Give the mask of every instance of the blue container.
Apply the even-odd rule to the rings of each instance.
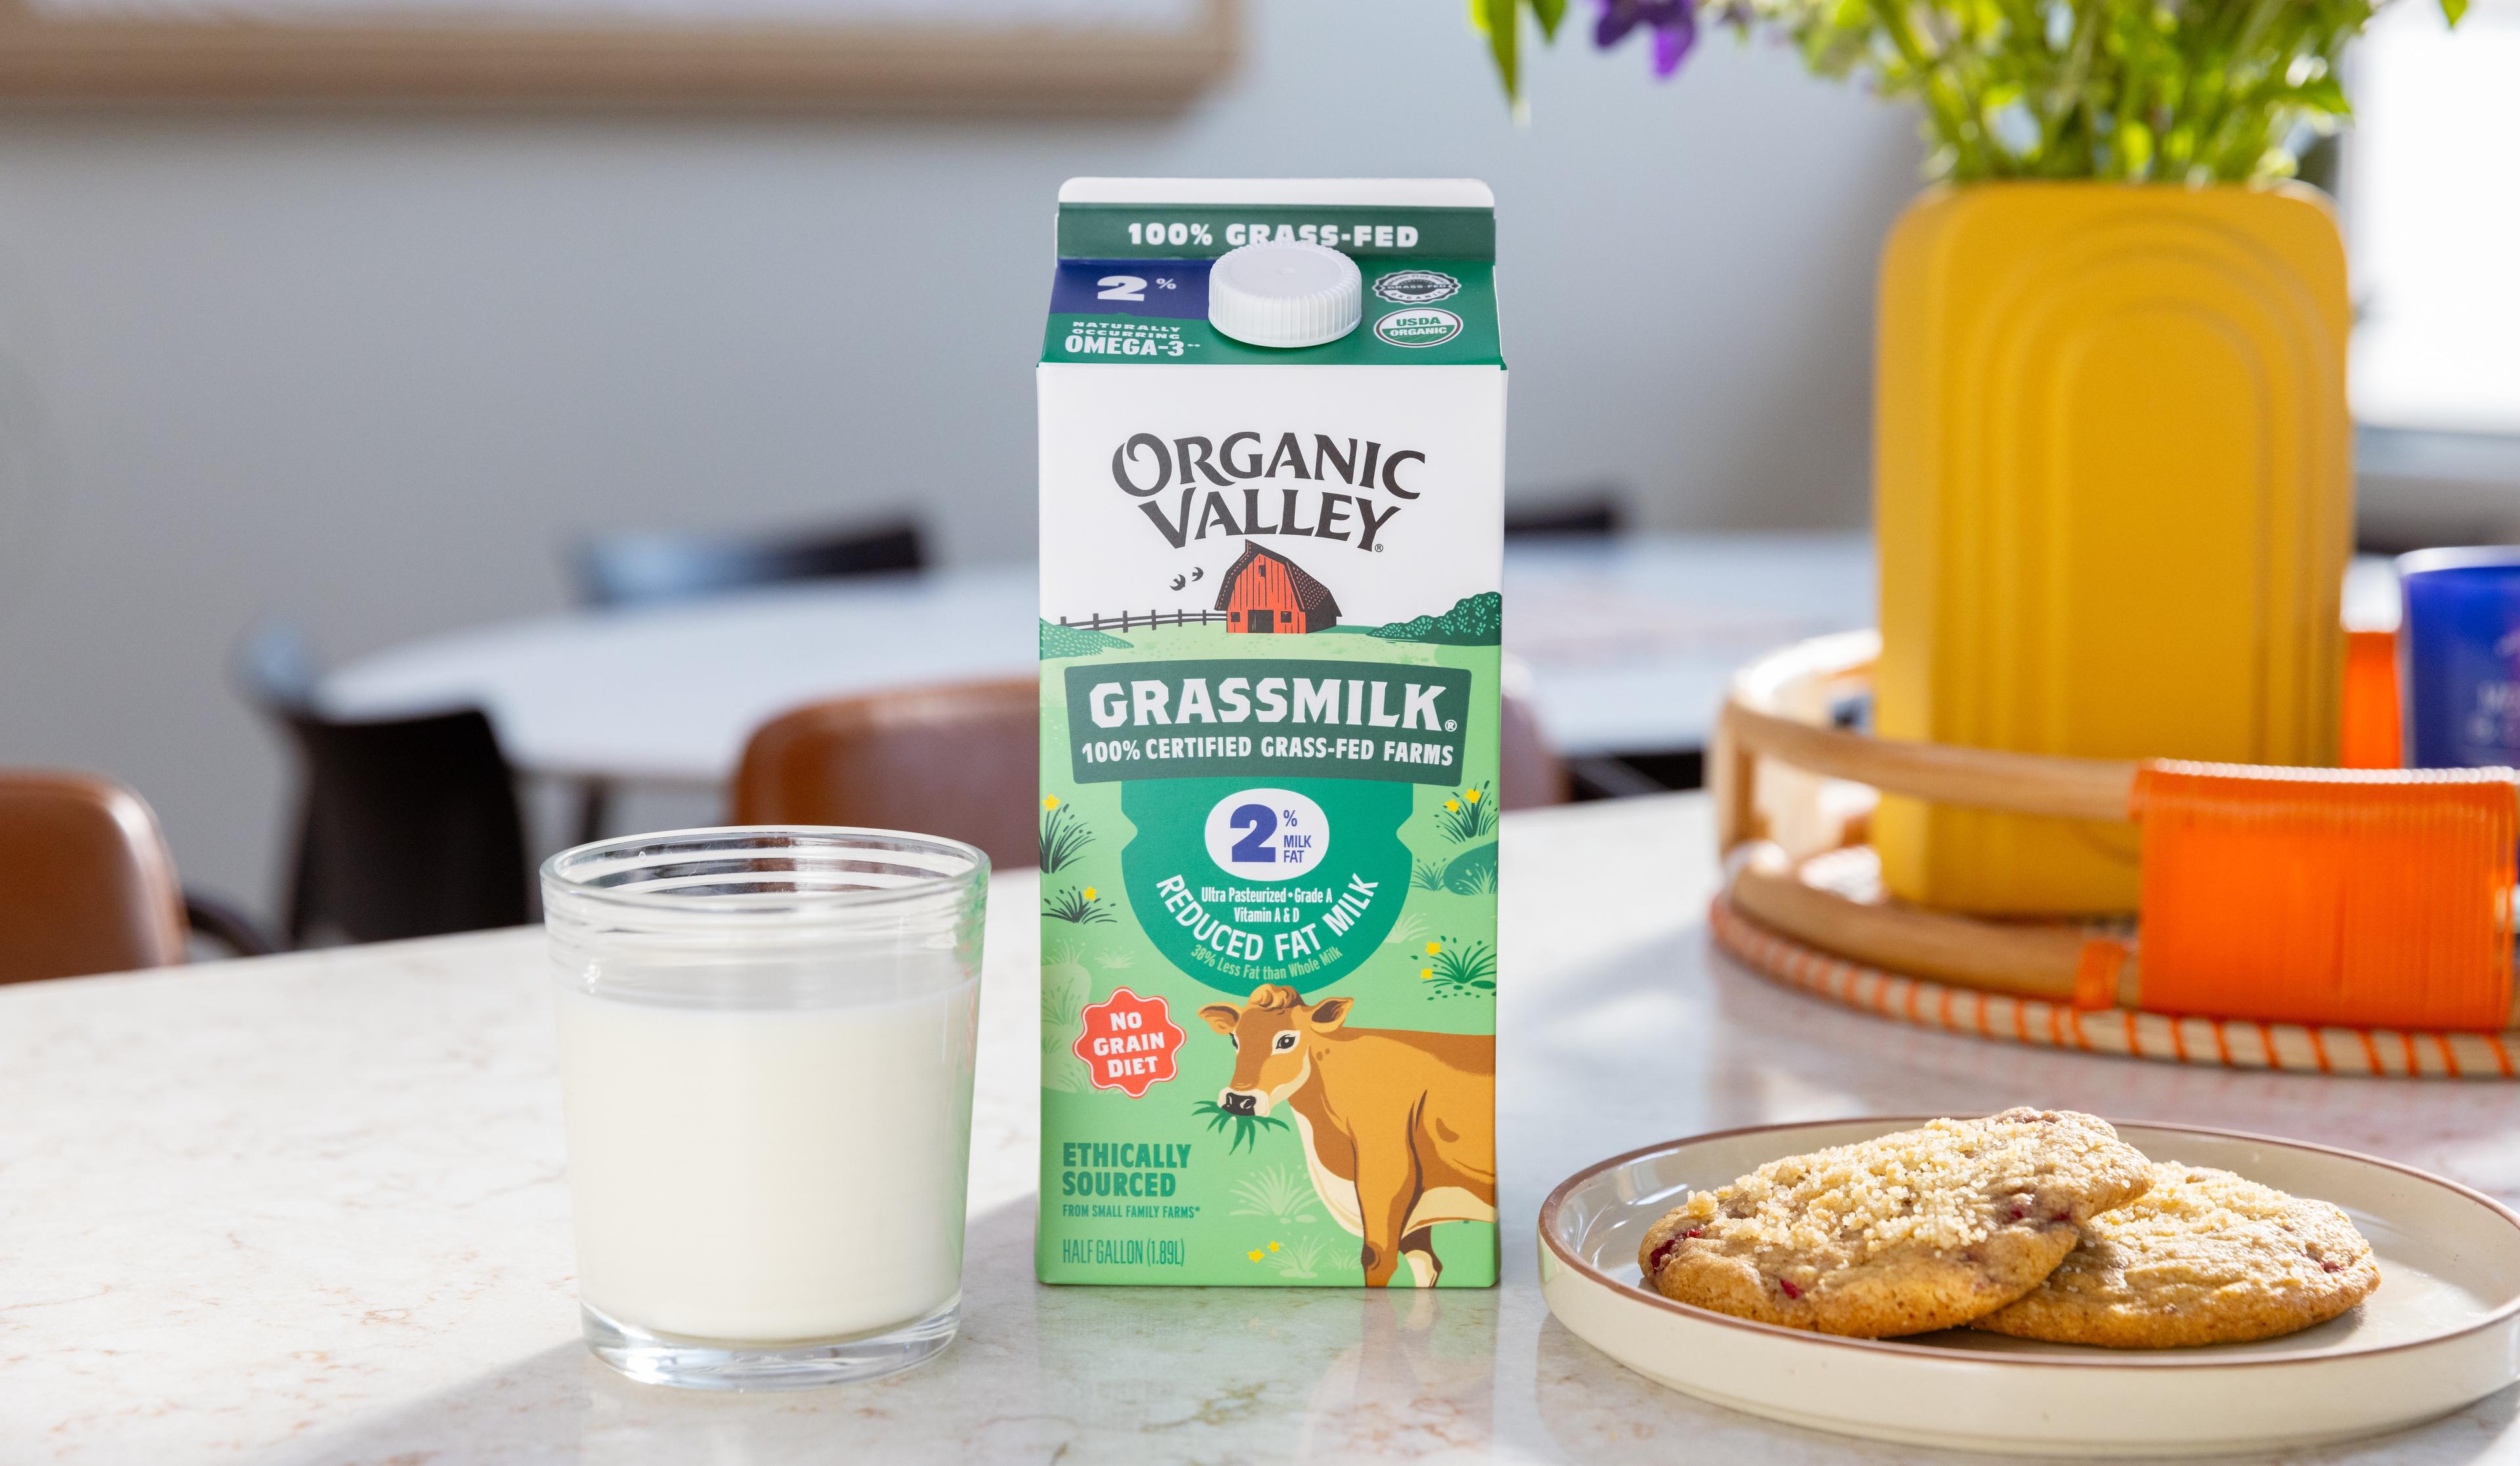
[[[2407,766],[2413,768],[2520,767],[2520,546],[2420,551],[2398,557],[2405,612],[2398,641]]]

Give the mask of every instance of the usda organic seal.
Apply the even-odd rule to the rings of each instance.
[[[1391,345],[1414,348],[1434,346],[1453,339],[1462,329],[1462,318],[1449,310],[1420,306],[1394,311],[1379,319],[1373,328],[1375,335]]]
[[[1372,289],[1377,297],[1398,304],[1430,304],[1458,293],[1462,288],[1461,282],[1451,275],[1429,269],[1408,269],[1376,277]]]

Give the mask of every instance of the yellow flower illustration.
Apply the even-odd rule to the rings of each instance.
[[[1461,808],[1460,800],[1448,799],[1446,802],[1445,807],[1448,812],[1458,812]]]
[[[1057,796],[1046,796],[1043,801],[1045,810],[1054,810],[1058,807],[1059,802]]]
[[[1433,969],[1430,967],[1421,968],[1420,975],[1420,980],[1431,980],[1433,976]]]
[[[1480,800],[1482,791],[1477,789],[1472,789],[1464,792],[1463,796],[1468,802],[1475,804]]]
[[[1274,1254],[1280,1250],[1280,1244],[1275,1241],[1267,1243],[1267,1252]]]
[[[1441,950],[1440,942],[1430,941],[1425,944],[1425,952],[1430,955],[1439,954]]]
[[[1257,1262],[1263,1261],[1264,1254],[1258,1250],[1253,1250],[1246,1254],[1250,1261]]]
[[[1089,901],[1097,899],[1097,888],[1089,886],[1084,888],[1083,895]]]

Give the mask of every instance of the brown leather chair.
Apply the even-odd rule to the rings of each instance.
[[[747,744],[734,787],[734,820],[740,823],[815,823],[909,830],[962,839],[982,849],[998,868],[1037,865],[1038,683],[1025,678],[881,692],[811,704],[779,716],[756,731]]]
[[[80,773],[0,770],[0,983],[161,966],[184,961],[187,927],[184,900],[171,857],[151,809],[134,791],[112,781]]]
[[[1508,811],[1561,804],[1569,801],[1571,781],[1566,765],[1549,744],[1533,708],[1527,700],[1508,691],[1501,699],[1499,809]]]
[[[746,747],[735,785],[733,819],[739,823],[820,823],[902,829],[948,836],[978,845],[999,868],[1037,865],[1038,684],[1027,678],[877,693],[812,704],[780,716],[756,731]],[[1514,809],[1565,802],[1565,768],[1548,748],[1528,704],[1510,695],[1505,700],[1500,808]]]

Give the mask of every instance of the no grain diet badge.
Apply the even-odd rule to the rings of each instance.
[[[1150,1087],[1175,1078],[1177,1054],[1184,1040],[1184,1031],[1169,1019],[1166,1001],[1160,997],[1142,998],[1126,987],[1117,989],[1107,1000],[1087,1005],[1082,1011],[1083,1031],[1072,1045],[1075,1055],[1086,1063],[1094,1088],[1121,1089],[1134,1098],[1143,1097]]]

